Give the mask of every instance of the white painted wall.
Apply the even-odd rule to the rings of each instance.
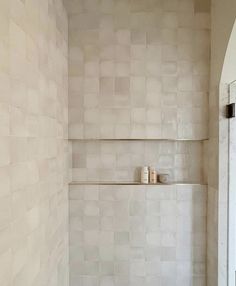
[[[226,84],[232,80],[232,70],[235,66],[232,62],[230,55],[231,47],[227,50],[229,41],[235,20],[236,14],[236,2],[233,0],[212,0],[212,23],[211,27],[212,31],[211,40],[211,78],[210,87],[209,110],[210,114],[209,127],[210,138],[209,143],[210,147],[209,160],[209,175],[208,179],[209,183],[208,198],[208,286],[218,285],[222,286],[227,285],[227,191],[228,183],[227,176],[228,168],[227,170],[228,121],[224,116],[224,107],[228,100]]]

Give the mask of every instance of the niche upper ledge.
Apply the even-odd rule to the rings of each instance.
[[[69,183],[69,186],[84,185],[120,185],[124,185],[147,186],[163,186],[188,185],[196,185],[207,186],[207,184],[202,182],[173,182],[165,184],[161,183],[151,184],[143,184],[139,182],[127,182],[105,181],[101,182],[103,181],[73,181]]]

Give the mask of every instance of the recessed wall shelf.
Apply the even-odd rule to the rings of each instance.
[[[145,138],[130,138],[124,139],[125,138],[116,139],[118,138],[111,139],[99,138],[101,139],[91,138],[80,139],[74,138],[70,138],[67,140],[72,141],[169,141],[173,142],[178,141],[188,141],[192,142],[197,141],[207,141],[210,139],[208,138],[198,139],[194,139],[180,138],[182,139],[162,138],[151,139]]]
[[[90,181],[73,181],[69,183],[70,186],[79,185],[135,185],[152,186],[160,186],[177,185],[208,185],[204,183],[194,182],[176,182],[165,184],[161,183],[151,184],[143,184],[139,182],[112,182],[106,181],[102,182]]]

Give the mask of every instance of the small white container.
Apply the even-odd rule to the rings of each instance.
[[[150,183],[152,184],[156,184],[157,182],[157,173],[154,167],[150,167]]]
[[[164,184],[168,184],[169,182],[169,174],[159,174],[159,182],[163,183]]]
[[[149,182],[149,170],[147,166],[143,166],[145,167],[142,167],[141,172],[141,183],[144,184],[148,184]]]

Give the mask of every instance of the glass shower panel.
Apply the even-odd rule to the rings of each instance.
[[[228,286],[236,286],[236,274],[235,276],[236,270],[236,118],[232,117],[229,121],[229,162],[228,183],[229,181],[228,202]],[[236,103],[236,80],[229,85],[229,104]]]

